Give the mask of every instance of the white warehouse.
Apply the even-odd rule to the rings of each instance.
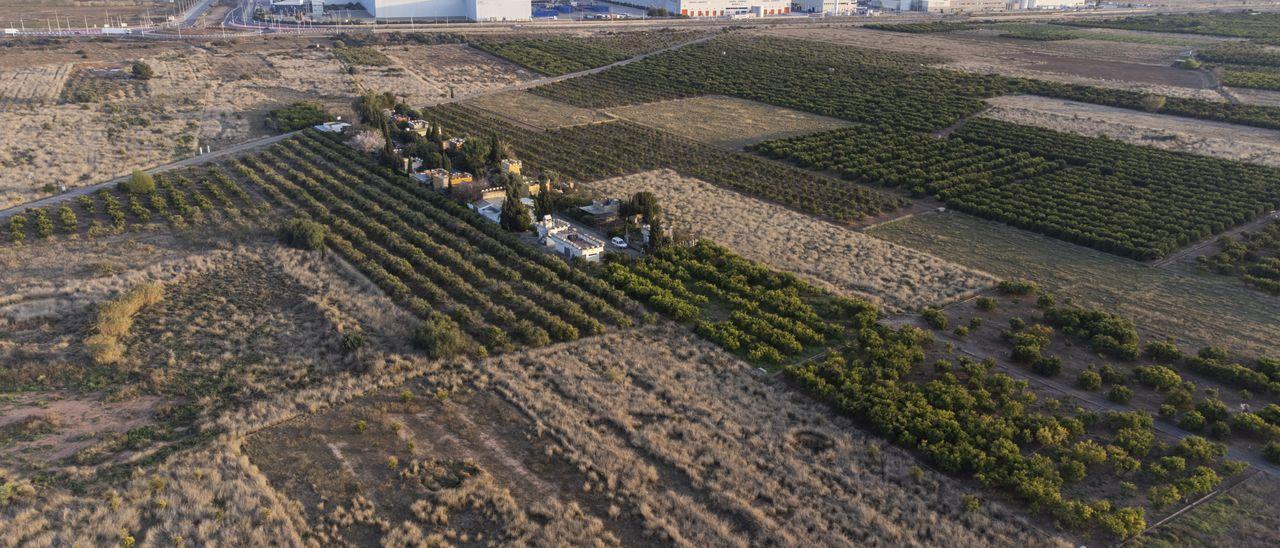
[[[629,0],[628,3],[655,8],[664,8],[672,13],[692,17],[714,17],[740,15],[764,16],[791,13],[791,0]]]
[[[365,9],[377,19],[441,18],[466,19],[473,21],[502,21],[529,20],[531,16],[531,2],[527,0],[359,0]]]

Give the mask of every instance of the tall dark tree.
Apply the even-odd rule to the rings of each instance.
[[[528,210],[520,200],[519,186],[511,181],[506,186],[506,197],[500,215],[500,226],[509,232],[526,232],[532,228],[532,222]]]
[[[534,197],[535,215],[535,220],[539,221],[548,215],[553,214],[554,204],[551,194],[550,188],[551,184],[549,177],[544,175],[540,182],[538,195]]]
[[[648,223],[650,226],[650,233],[648,247],[651,250],[661,249],[670,243],[663,224],[662,216],[659,214],[653,216]]]

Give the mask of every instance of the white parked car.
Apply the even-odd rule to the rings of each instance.
[[[615,247],[622,248],[626,248],[627,244],[625,240],[620,237],[611,237],[611,242]]]

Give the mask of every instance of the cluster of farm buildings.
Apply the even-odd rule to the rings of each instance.
[[[513,158],[502,159],[491,173],[475,174],[466,171],[440,167],[426,168],[421,158],[408,157],[406,166],[414,179],[427,188],[458,197],[465,196],[468,207],[493,223],[499,223],[507,195],[507,187],[490,180],[514,180],[522,195],[520,201],[529,212],[535,209],[532,197],[544,192],[563,192],[574,189],[571,182],[561,182],[545,187],[538,181],[523,174],[523,161]],[[625,240],[616,238],[607,244],[601,228],[625,221],[620,218],[621,201],[616,199],[598,199],[572,209],[574,220],[558,215],[546,215],[534,221],[533,226],[539,243],[565,258],[595,262],[600,260],[609,246],[622,249],[628,247]],[[387,111],[385,115],[396,125],[424,137],[433,129],[428,121]],[[441,140],[441,153],[458,154],[466,142],[465,138],[456,137]],[[352,125],[340,121],[316,125],[315,130],[330,133],[344,133]],[[637,244],[644,245],[649,241],[649,226],[635,221],[638,229]]]

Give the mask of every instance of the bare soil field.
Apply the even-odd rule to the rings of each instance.
[[[1280,167],[1280,131],[1163,115],[1044,97],[1019,95],[993,98],[986,101],[994,107],[981,116],[1017,123],[1084,135],[1106,137],[1136,144]]]
[[[551,129],[607,121],[614,118],[603,112],[574,106],[523,91],[512,91],[468,100],[466,104],[486,110],[510,121],[542,129]]]
[[[1002,277],[1034,279],[1060,299],[1070,298],[1083,305],[1109,309],[1133,319],[1142,331],[1157,339],[1172,339],[1191,349],[1215,344],[1246,356],[1274,354],[1276,340],[1280,339],[1280,300],[1260,294],[1229,278],[1172,271],[1155,267],[956,212],[920,215],[875,227],[867,232],[874,236]]]
[[[987,274],[885,242],[850,229],[827,223],[788,209],[752,198],[667,170],[659,170],[584,184],[588,192],[606,197],[626,198],[639,191],[653,191],[664,210],[670,213],[676,228],[690,231],[693,236],[711,239],[746,257],[801,276],[827,289],[868,299],[892,310],[916,309],[950,301],[991,285],[994,280]]]
[[[514,64],[462,44],[446,44],[427,46],[412,45],[381,47],[381,51],[418,77],[413,89],[414,96],[426,101],[465,95],[476,92],[494,89],[535,79],[539,76]]]
[[[736,150],[763,141],[847,127],[850,122],[742,99],[719,96],[703,96],[692,98],[636,105],[612,109],[610,113],[634,122],[710,144]]]
[[[748,365],[677,328],[664,326],[617,333],[467,365],[457,378],[433,375],[326,412],[285,423],[249,438],[245,450],[278,492],[298,502],[312,527],[306,537],[325,542],[402,545],[423,543],[536,544],[663,545],[848,545],[928,543],[930,538],[954,538],[968,546],[1056,542],[1034,531],[999,503],[985,501],[978,513],[961,510],[962,487],[930,472],[919,474],[911,457],[869,438],[781,384],[756,376]]]
[[[857,28],[786,28],[761,31],[768,34],[885,50],[936,55],[951,59],[941,67],[964,71],[1140,91],[1165,95],[1223,101],[1222,96],[1209,88],[1210,81],[1191,72],[1170,66],[1186,48],[1179,46],[1112,42],[1097,40],[1075,40],[1036,42],[951,33],[943,34],[914,34],[879,31]]]

